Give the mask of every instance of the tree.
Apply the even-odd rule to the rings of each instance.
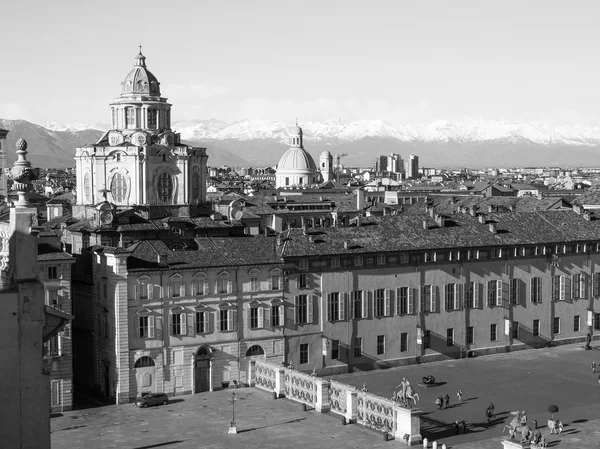
[[[548,407],[548,411],[552,414],[552,420],[554,420],[554,414],[558,412],[559,410],[558,406],[557,406],[553,404]]]

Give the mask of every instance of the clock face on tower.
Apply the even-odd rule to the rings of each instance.
[[[108,225],[112,223],[113,219],[113,215],[111,211],[102,211],[100,215],[100,222],[105,225]]]

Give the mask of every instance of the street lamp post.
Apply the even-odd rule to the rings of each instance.
[[[228,399],[232,404],[232,420],[229,429],[228,433],[231,434],[237,434],[237,429],[235,419],[235,401],[237,400],[235,396],[235,392],[232,392],[232,397]]]

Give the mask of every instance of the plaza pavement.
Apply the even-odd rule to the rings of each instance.
[[[510,423],[510,412],[516,410],[526,410],[530,426],[536,419],[541,432],[550,442],[549,447],[600,448],[600,400],[599,369],[593,374],[591,368],[592,359],[600,363],[600,350],[585,351],[580,343],[555,347],[486,356],[460,360],[453,360],[374,371],[368,371],[332,377],[337,380],[361,388],[365,383],[370,392],[388,398],[405,376],[419,395],[420,401],[417,407],[423,411],[421,423],[421,434],[431,442],[437,440],[438,444],[445,443],[448,447],[473,448],[501,447],[503,425]],[[560,409],[556,417],[566,424],[562,436],[550,435],[546,426],[550,414],[547,410],[550,404],[556,404]],[[455,420],[468,422],[468,432],[466,436],[456,436],[453,424]],[[450,405],[448,409],[438,410],[434,402],[436,397],[450,395]],[[426,388],[418,385],[426,374],[435,376],[438,386]],[[490,423],[486,423],[485,410],[491,401],[495,407],[495,415]],[[458,404],[456,394],[459,389],[463,389],[463,402]]]
[[[579,344],[559,347],[495,355],[465,360],[456,360],[337,376],[338,380],[360,387],[365,383],[371,392],[388,397],[402,378],[407,377],[420,396],[419,408],[423,409],[422,434],[450,448],[471,449],[501,448],[502,430],[509,412],[518,408],[526,410],[530,424],[535,418],[553,448],[600,448],[600,388],[597,375],[592,375],[590,365],[593,358],[600,363],[600,351],[583,351]],[[53,449],[144,448],[302,448],[381,448],[402,447],[401,442],[384,442],[381,434],[357,425],[343,426],[337,415],[302,411],[301,405],[286,399],[273,400],[268,392],[253,388],[236,389],[236,418],[239,434],[227,435],[231,414],[231,390],[175,397],[169,405],[139,409],[132,404],[82,409],[59,414],[51,420]],[[564,434],[550,436],[545,426],[549,415],[547,408],[552,402],[560,407],[557,417],[565,423]],[[455,436],[451,422],[465,419],[470,426],[467,436]],[[438,411],[433,403],[435,397],[447,394],[451,397],[450,409]],[[430,388],[419,387],[420,377],[432,373],[442,385]],[[494,402],[496,415],[489,426],[485,421],[484,411],[490,401]],[[456,391],[460,388],[465,392],[463,404],[456,404]]]

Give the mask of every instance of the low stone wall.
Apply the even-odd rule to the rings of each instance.
[[[421,410],[402,407],[388,399],[363,391],[358,391],[353,387],[340,382],[327,380],[278,365],[256,360],[254,385],[257,387],[273,393],[274,398],[286,398],[306,405],[314,409],[318,412],[331,412],[343,417],[343,423],[359,424],[392,436],[397,442],[407,445],[421,444],[422,439],[420,433],[420,416]]]

